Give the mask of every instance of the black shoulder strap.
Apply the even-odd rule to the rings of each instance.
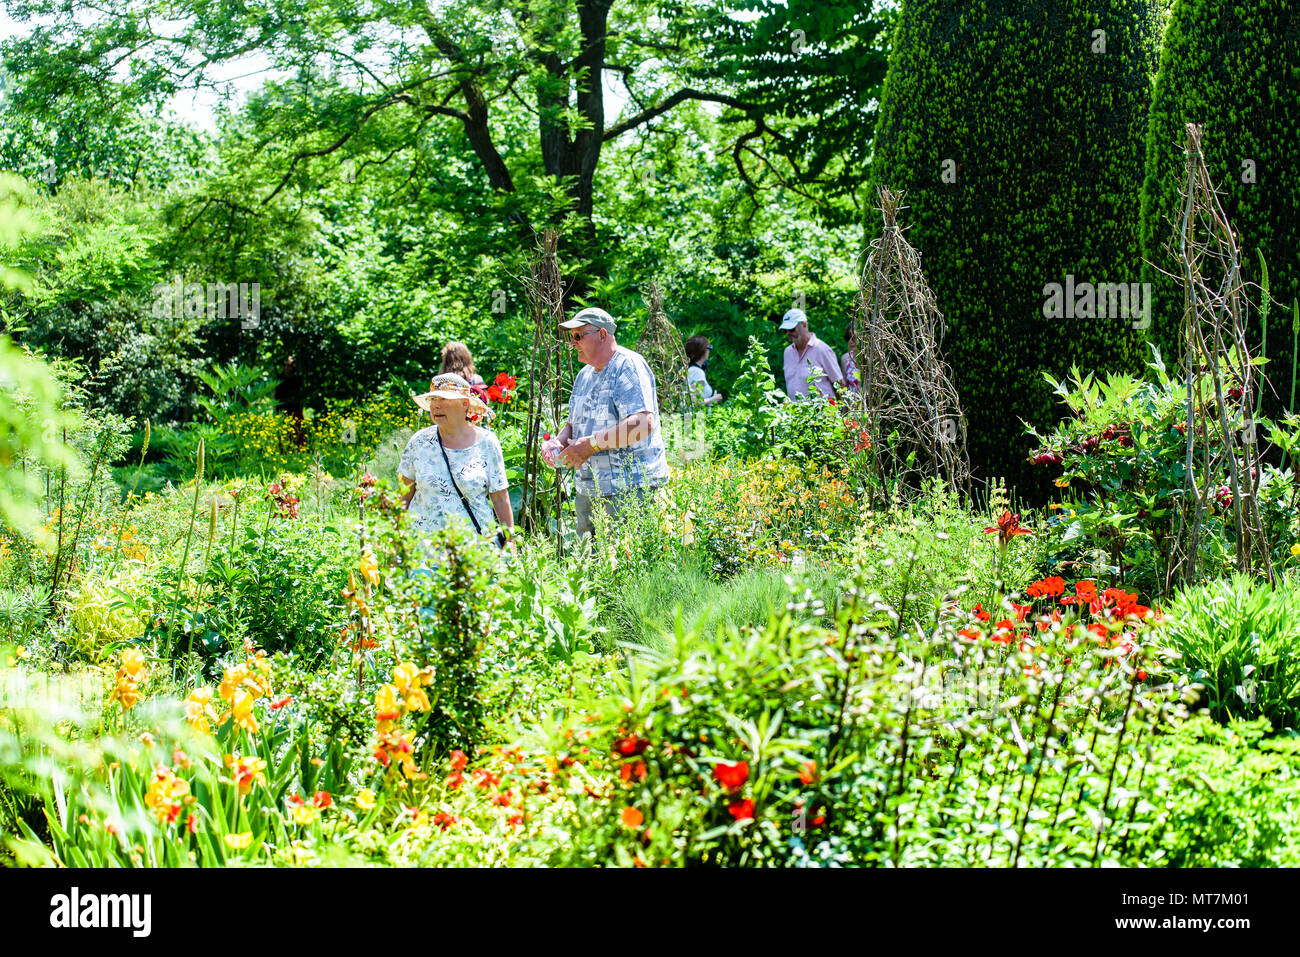
[[[438,442],[449,477],[462,503],[472,522],[477,534],[481,534],[482,530],[479,522],[462,491],[457,483],[441,438],[440,431],[435,428]]]

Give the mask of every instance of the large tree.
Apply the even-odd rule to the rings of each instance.
[[[1004,0],[906,0],[902,7],[877,127],[872,173],[874,182],[905,191],[908,208],[900,217],[911,243],[922,253],[924,270],[949,326],[944,345],[969,422],[968,446],[973,466],[982,477],[1003,476],[1026,492],[1043,484],[1029,469],[1022,419],[1041,428],[1060,412],[1041,373],[1064,374],[1074,362],[1094,370],[1132,368],[1140,357],[1140,333],[1129,316],[1099,318],[1097,300],[1065,303],[1059,317],[1048,300],[1049,285],[1133,283],[1139,279],[1137,229],[1151,46],[1157,31],[1156,8],[1142,0],[1048,0],[1032,5]]]
[[[83,111],[96,104],[161,103],[190,86],[222,87],[221,68],[259,56],[280,74],[281,102],[261,107],[280,110],[279,135],[258,145],[279,163],[280,178],[259,193],[240,198],[250,208],[269,203],[284,189],[309,182],[307,166],[369,139],[384,147],[376,162],[418,149],[429,123],[456,124],[484,182],[499,198],[498,209],[530,243],[532,228],[546,222],[564,224],[570,252],[600,268],[592,223],[596,174],[604,145],[625,134],[653,130],[676,106],[689,101],[711,102],[736,120],[737,163],[762,139],[775,137],[768,117],[783,106],[770,92],[749,100],[737,95],[733,76],[710,77],[708,40],[738,28],[728,5],[675,0],[374,0],[370,2],[275,0],[254,5],[234,0],[129,0],[109,6],[78,0],[53,7],[43,0],[8,0],[13,18],[37,17],[30,32],[5,44],[5,68],[24,79],[12,93],[10,110],[51,116],[71,97]],[[617,77],[631,106],[618,118],[607,114],[606,80]],[[532,124],[534,144],[521,140],[522,123]],[[538,203],[538,180],[556,202]],[[264,117],[262,129],[277,128]]]

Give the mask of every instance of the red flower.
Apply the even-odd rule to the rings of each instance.
[[[494,384],[488,388],[488,401],[501,402],[502,400],[502,391],[500,387]]]
[[[799,773],[800,782],[805,785],[810,785],[816,777],[816,761],[809,761],[803,765]]]
[[[1003,619],[997,623],[995,634],[993,636],[993,642],[1010,644],[1014,637],[1015,627],[1011,621],[1007,619]]]
[[[714,766],[713,775],[718,784],[733,794],[737,791],[748,781],[749,771],[748,763],[742,761],[734,764],[720,763]]]
[[[614,743],[613,749],[616,754],[627,756],[639,756],[645,752],[649,744],[649,740],[637,738],[636,734],[617,739]]]
[[[620,769],[620,776],[625,783],[629,783],[634,775],[638,780],[644,780],[646,776],[647,772],[646,764],[642,761],[637,760],[634,764],[624,764]]]
[[[991,616],[989,612],[983,610],[981,602],[972,609],[972,613],[978,620],[986,622],[990,620]]]
[[[278,701],[277,701],[270,705],[271,710],[278,710],[288,705],[291,700],[291,696],[286,696]]]
[[[444,831],[458,823],[458,819],[449,813],[445,812],[439,812],[432,817],[432,823],[438,826]]]
[[[332,804],[332,797],[328,791],[317,791],[313,798],[313,805],[322,810],[329,808]]]
[[[450,766],[452,770],[456,772],[462,771],[468,766],[468,759],[464,752],[460,750],[454,750],[450,757]]]
[[[1011,513],[1006,509],[998,520],[996,526],[984,528],[984,533],[989,534],[996,532],[999,536],[999,545],[1004,546],[1013,538],[1018,535],[1033,534],[1032,531],[1020,525],[1018,514]]]
[[[1027,613],[1032,610],[1032,605],[1021,605],[1011,602],[1010,604],[1016,615],[1017,622],[1023,621]]]
[[[190,834],[197,834],[198,830],[199,822],[198,818],[192,813],[188,815],[186,825]]]
[[[737,799],[728,806],[729,813],[738,821],[752,820],[754,816],[754,804],[752,800],[747,798],[742,800]]]
[[[1027,596],[1032,598],[1045,597],[1056,597],[1063,594],[1065,585],[1062,577],[1054,576],[1033,582],[1026,590]]]
[[[977,641],[982,637],[982,633],[978,630],[973,628],[960,629],[958,633],[961,637],[971,641]]]
[[[464,778],[461,771],[457,770],[449,774],[445,782],[446,787],[450,790],[458,790],[463,784]]]
[[[516,378],[504,373],[499,373],[493,383],[505,390],[512,391],[516,388],[517,382]]]

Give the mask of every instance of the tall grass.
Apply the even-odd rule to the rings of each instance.
[[[784,611],[788,600],[787,577],[791,578],[798,590],[807,589],[830,610],[838,593],[838,573],[835,569],[815,566],[793,572],[780,568],[756,568],[723,582],[712,580],[699,565],[688,562],[680,565],[660,565],[625,589],[615,600],[613,610],[613,628],[621,639],[651,648],[663,650],[673,632],[679,612],[687,632],[711,633],[731,625],[741,629],[750,624],[765,625],[772,613]],[[829,614],[820,617],[824,623],[831,620]]]

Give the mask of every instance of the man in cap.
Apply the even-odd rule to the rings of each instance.
[[[809,331],[806,315],[802,309],[794,308],[785,313],[780,327],[790,343],[784,351],[784,373],[787,394],[791,400],[809,397],[810,393],[808,378],[813,369],[819,369],[822,374],[815,381],[816,389],[828,398],[833,398],[844,383],[844,378],[833,350]]]
[[[573,381],[569,420],[556,436],[543,444],[541,453],[548,465],[574,468],[577,527],[579,534],[593,534],[592,509],[598,500],[612,518],[628,496],[644,497],[645,492],[668,481],[668,468],[664,443],[657,419],[657,390],[653,373],[641,355],[616,343],[616,322],[605,310],[587,307],[559,326],[567,338],[584,366]]]

